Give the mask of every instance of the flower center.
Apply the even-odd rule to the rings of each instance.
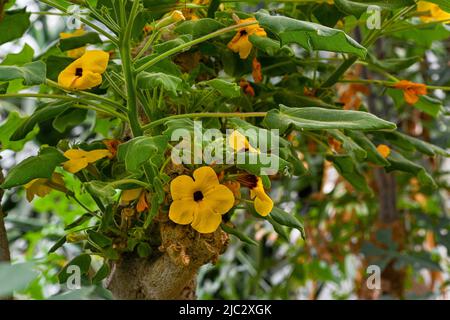
[[[75,73],[75,75],[81,77],[83,72],[82,68],[76,68]]]
[[[194,191],[193,198],[194,196],[194,201],[198,201],[197,202],[202,200],[204,197],[203,193],[200,191],[196,191],[195,193]]]
[[[242,30],[239,32],[241,37],[242,36],[243,36],[247,34],[247,32],[244,28],[244,30]]]

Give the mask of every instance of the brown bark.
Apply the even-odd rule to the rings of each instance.
[[[168,221],[160,224],[159,229],[162,243],[157,254],[148,259],[143,259],[133,255],[123,256],[120,261],[114,264],[108,283],[108,287],[116,299],[195,299],[196,278],[198,270],[201,266],[210,262],[215,262],[220,254],[224,252],[228,243],[228,236],[220,229],[210,234],[199,234],[189,226],[176,225]]]

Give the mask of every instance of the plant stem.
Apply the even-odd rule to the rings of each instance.
[[[174,119],[189,118],[225,118],[248,117],[265,117],[267,114],[267,112],[245,112],[247,113],[233,112],[229,113],[225,112],[215,113],[191,113],[174,115],[159,119],[148,124],[143,126],[143,130],[147,130],[155,126],[162,124],[167,121]]]
[[[80,17],[80,20],[87,25],[98,32],[106,37],[110,40],[116,45],[118,44],[118,39],[101,28],[97,26],[88,20],[84,18]],[[42,0],[40,1],[44,3],[61,11],[65,13],[67,13],[66,8],[58,4],[48,0]]]
[[[149,185],[146,183],[142,181],[135,179],[121,179],[123,180],[119,180],[109,183],[108,185],[112,186],[113,188],[124,184],[136,184],[141,186],[145,188],[149,188]]]
[[[229,32],[237,29],[258,23],[257,21],[248,22],[234,25],[224,28],[218,30],[209,34],[193,40],[185,43],[172,49],[167,51],[142,65],[135,70],[138,72],[140,72],[152,66],[162,60],[172,55],[182,51],[195,45],[206,41],[213,38]]]
[[[127,109],[128,117],[132,133],[134,137],[142,135],[142,129],[139,123],[137,104],[137,94],[135,82],[135,76],[132,63],[131,62],[131,45],[130,41],[131,37],[131,33],[135,18],[140,4],[140,0],[135,0],[133,3],[128,22],[126,23],[125,32],[121,33],[119,46],[119,50],[122,61],[122,65],[127,95]],[[124,24],[126,19],[124,10],[121,10],[121,23]]]
[[[120,110],[126,112],[126,110],[121,104],[117,102],[101,96],[99,95],[84,91],[78,90],[72,90],[65,88],[61,86],[57,83],[56,82],[49,79],[46,79],[46,84],[50,86],[61,90],[65,92],[81,95],[89,98],[104,102],[105,103],[119,109]]]

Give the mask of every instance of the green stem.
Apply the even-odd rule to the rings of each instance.
[[[136,184],[148,189],[149,187],[150,186],[146,183],[142,181],[135,179],[121,179],[123,180],[119,180],[109,183],[108,185],[113,187],[114,188],[120,185],[127,184]]]
[[[138,117],[137,98],[137,94],[135,82],[135,75],[131,61],[131,45],[130,41],[131,37],[131,33],[135,17],[136,17],[140,2],[139,0],[135,0],[133,4],[125,30],[125,31],[120,38],[119,50],[122,61],[122,65],[127,94],[127,109],[128,117],[132,133],[134,137],[142,135],[142,129],[140,125]],[[124,10],[121,10],[121,23],[125,23],[126,19]]]
[[[157,36],[158,36],[160,32],[159,30],[155,30],[149,38],[148,40],[142,48],[135,57],[134,60],[135,61],[136,61],[145,53],[155,40]]]
[[[84,18],[80,17],[80,20],[87,25],[98,32],[99,33],[103,35],[113,42],[113,43],[117,45],[118,43],[118,39],[101,28],[97,26],[88,20]],[[61,11],[65,13],[67,13],[66,8],[58,4],[48,0],[42,0],[40,1],[44,3]]]
[[[229,32],[237,29],[252,25],[257,23],[257,21],[248,22],[234,25],[218,30],[209,34],[185,43],[170,50],[169,50],[147,62],[136,69],[137,72],[141,72],[157,63],[162,60],[172,55],[182,51],[195,45]]]
[[[70,93],[77,94],[83,96],[103,102],[120,110],[126,112],[126,110],[121,104],[117,102],[101,96],[99,95],[84,91],[78,90],[70,90],[61,86],[57,83],[56,82],[49,79],[46,79],[46,84],[52,87],[56,88],[65,92]]]
[[[225,118],[248,117],[265,117],[267,114],[267,112],[245,112],[247,113],[233,112],[229,113],[225,112],[218,112],[216,113],[191,113],[174,115],[159,119],[148,124],[143,126],[143,130],[148,130],[155,126],[162,124],[167,121],[175,119],[188,118]]]

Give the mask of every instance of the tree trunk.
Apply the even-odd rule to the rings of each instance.
[[[135,255],[125,255],[117,262],[113,264],[111,274],[107,285],[116,299],[143,299],[147,300],[170,299],[195,299],[196,275],[201,266],[210,262],[215,263],[219,255],[224,252],[228,244],[228,235],[220,229],[210,234],[201,234],[195,231],[189,226],[177,225],[169,221],[159,223],[159,231],[161,238],[161,245],[158,249],[158,252],[147,259],[140,258]]]

